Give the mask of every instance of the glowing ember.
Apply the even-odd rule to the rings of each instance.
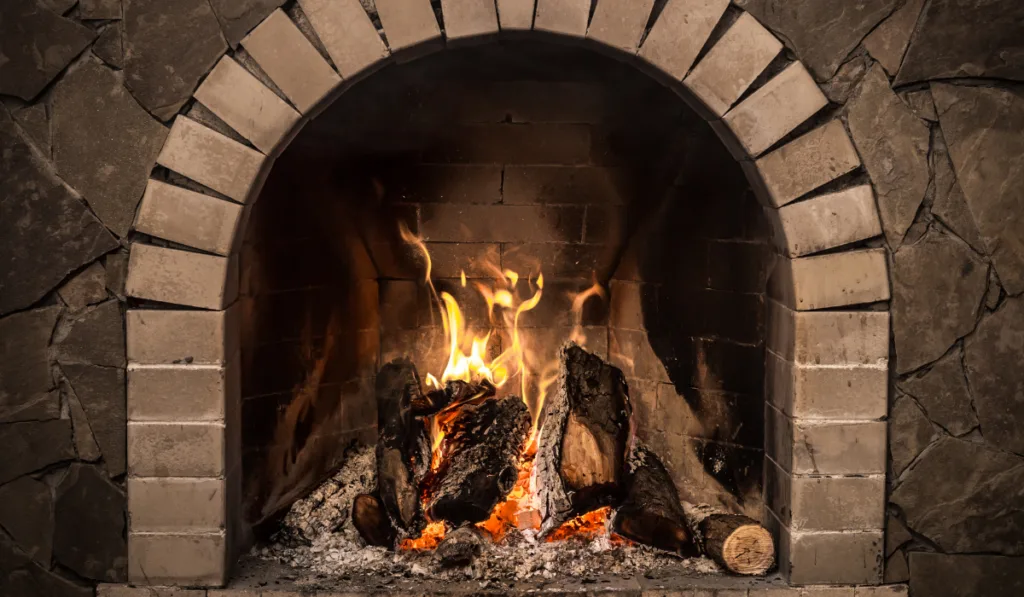
[[[629,540],[609,531],[608,524],[612,507],[606,506],[578,516],[564,523],[549,534],[545,540],[549,542],[577,539],[589,541],[607,534],[613,544],[628,544]]]
[[[488,322],[467,322],[458,301],[448,292],[438,292],[431,277],[432,266],[431,257],[424,241],[402,226],[400,230],[402,238],[420,252],[425,262],[425,282],[429,288],[441,318],[447,349],[447,360],[440,375],[425,374],[425,383],[431,388],[440,389],[451,380],[477,384],[486,382],[499,390],[518,377],[520,396],[531,410],[533,417],[533,435],[520,459],[517,482],[507,497],[492,510],[490,518],[476,526],[495,541],[500,541],[512,529],[540,529],[539,514],[531,508],[533,496],[529,485],[537,447],[536,439],[539,417],[547,390],[557,380],[558,362],[553,355],[545,361],[520,326],[522,315],[536,308],[543,296],[544,278],[542,272],[526,275],[488,263],[482,265],[493,274],[488,283],[473,281],[472,285],[487,305]],[[596,281],[590,288],[572,296],[573,330],[564,338],[585,346],[586,339],[582,329],[582,312],[585,302],[593,297],[605,298],[604,288]],[[431,471],[436,471],[444,461],[446,422],[450,421],[454,413],[449,409],[429,418],[432,441]],[[556,531],[560,539],[579,534],[603,532],[608,513],[606,508],[586,515],[572,528],[571,521]],[[433,549],[444,539],[446,529],[443,522],[431,522],[419,538],[402,540],[400,548],[404,550]],[[502,351],[492,358],[492,344],[498,341],[500,329]],[[458,283],[465,288],[469,283],[463,270]],[[430,497],[424,489],[424,503]]]

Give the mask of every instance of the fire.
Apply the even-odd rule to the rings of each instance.
[[[447,351],[447,358],[439,377],[430,372],[425,375],[425,384],[439,390],[448,381],[459,380],[469,383],[488,382],[499,390],[518,378],[520,398],[530,407],[533,417],[532,435],[520,459],[517,482],[507,497],[493,509],[489,519],[477,524],[477,528],[497,542],[513,529],[540,529],[539,513],[531,508],[533,501],[530,482],[537,445],[539,418],[547,391],[558,377],[558,360],[553,356],[545,362],[520,326],[522,317],[537,307],[544,294],[544,276],[540,271],[523,276],[518,272],[489,263],[482,264],[493,274],[488,281],[473,281],[472,285],[487,306],[488,319],[484,330],[475,329],[466,319],[462,308],[454,296],[444,291],[438,292],[431,277],[433,267],[430,254],[424,241],[401,225],[400,232],[403,239],[418,250],[425,263],[425,282],[429,288],[441,319]],[[555,533],[562,539],[573,535],[595,536],[604,530],[609,508],[590,513],[559,528]],[[581,311],[586,301],[594,297],[605,298],[604,288],[595,280],[591,287],[571,297],[574,327],[566,339],[585,346]],[[443,461],[445,424],[454,414],[443,411],[429,418],[432,440],[431,469],[436,471]],[[402,540],[400,550],[433,549],[443,540],[446,530],[443,522],[431,521],[419,538]],[[465,289],[471,284],[464,271],[460,271],[459,284]],[[492,358],[492,347],[500,343],[501,352]]]
[[[564,523],[549,534],[545,540],[548,542],[561,541],[574,538],[590,541],[604,535],[608,534],[612,544],[627,544],[628,540],[616,534],[608,532],[608,523],[611,513],[611,506],[605,506],[578,516]]]

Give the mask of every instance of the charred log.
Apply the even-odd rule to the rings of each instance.
[[[449,419],[442,423],[444,438],[441,445],[441,463],[426,487],[429,497],[428,510],[431,520],[443,520],[455,527],[485,521],[497,503],[504,499],[514,486],[518,477],[518,462],[529,432],[531,419],[528,409],[519,397],[511,396],[503,398],[490,398],[478,403],[468,403],[455,410]]]
[[[770,533],[756,521],[745,516],[732,514],[712,514],[703,519],[698,526],[705,554],[731,573],[746,575],[764,575],[775,563],[775,547]]]
[[[437,548],[436,553],[437,560],[440,566],[445,567],[465,566],[471,563],[481,552],[483,539],[475,526],[465,526],[448,533]]]
[[[635,541],[684,556],[698,555],[698,550],[689,530],[677,490],[668,472],[655,454],[644,446],[638,444],[631,453],[627,464],[629,472],[626,482],[626,494],[612,521],[612,529],[621,535]]]
[[[561,350],[561,371],[557,391],[546,401],[544,422],[539,437],[534,481],[542,520],[541,533],[546,534],[574,516],[608,505],[615,505],[621,500],[623,492],[624,463],[627,449],[631,408],[624,376],[620,370],[574,344],[569,344]]]
[[[453,380],[446,382],[445,387],[422,394],[414,399],[412,404],[413,414],[417,416],[430,416],[448,408],[452,408],[466,402],[494,396],[496,389],[489,381],[485,380],[479,383],[470,383],[460,380]]]
[[[391,524],[390,519],[380,500],[376,495],[366,494],[359,494],[354,500],[352,508],[352,522],[362,538],[369,545],[392,548],[396,538],[395,531]]]
[[[378,373],[375,388],[378,412],[378,439],[376,451],[379,498],[392,523],[401,535],[418,535],[426,523],[421,511],[419,487],[430,465],[430,445],[429,436],[423,420],[413,415],[412,402],[421,396],[420,382],[414,366],[408,359],[398,359],[383,366]]]

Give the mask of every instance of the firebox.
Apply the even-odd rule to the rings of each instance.
[[[794,584],[878,584],[884,511],[888,322],[884,251],[870,244],[881,231],[872,193],[841,121],[811,117],[828,103],[808,73],[763,26],[727,3],[645,3],[644,20],[610,3],[537,2],[535,19],[514,27],[498,43],[468,25],[499,18],[489,0],[472,9],[410,1],[407,14],[385,1],[375,22],[352,2],[274,12],[201,85],[187,117],[176,120],[140,209],[126,287],[137,308],[129,312],[129,577],[134,584],[225,585],[241,555],[234,584],[243,588],[287,579],[299,590],[469,582],[490,590],[648,578],[654,588],[713,586],[733,590]],[[195,516],[156,507],[176,495],[196,508]],[[179,377],[197,391],[182,401],[172,382]],[[592,35],[603,52],[575,43]]]

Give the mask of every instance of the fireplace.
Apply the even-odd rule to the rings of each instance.
[[[104,100],[153,126],[107,127],[151,145],[134,220],[104,203],[105,171],[67,148],[83,138],[67,124],[87,83],[103,79],[122,25],[84,1],[59,21],[88,20],[104,39],[32,106],[2,99],[0,133],[14,147],[3,173],[36,172],[13,196],[45,189],[87,209],[95,238],[74,248],[89,260],[33,264],[12,250],[18,270],[0,280],[0,326],[32,341],[3,345],[0,442],[16,455],[0,467],[1,493],[18,505],[40,498],[31,515],[49,519],[54,552],[0,505],[1,563],[0,589],[53,581],[74,592],[102,579],[99,595],[133,595],[153,590],[223,596],[351,593],[680,592],[701,595],[906,594],[901,582],[950,559],[994,567],[1021,548],[1012,538],[1020,509],[990,500],[978,474],[1003,487],[1020,454],[1000,364],[1013,335],[1021,285],[1004,187],[985,193],[992,172],[1010,181],[1018,172],[986,131],[1020,121],[1015,95],[960,80],[960,66],[930,77],[900,67],[901,50],[881,42],[917,20],[916,41],[946,4],[907,2],[828,40],[846,57],[831,62],[807,49],[810,26],[748,0],[464,0],[284,1],[221,41],[222,5],[208,15],[224,48],[178,71],[175,85],[145,89],[136,64],[155,55],[123,48],[127,71]],[[104,532],[96,549],[84,547],[66,532],[79,517]],[[124,43],[150,20],[127,17],[144,3],[124,2]],[[1007,519],[998,539],[971,533],[978,521]],[[928,54],[909,41],[907,65]],[[931,482],[948,464],[956,483]],[[7,293],[7,280],[21,277],[32,283]],[[90,487],[102,515],[89,514]],[[28,410],[9,407],[24,393]],[[60,179],[42,165],[52,156]]]

